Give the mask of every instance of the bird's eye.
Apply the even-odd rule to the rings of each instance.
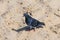
[[[31,12],[30,15],[32,15]]]
[[[32,16],[32,13],[29,12],[31,16]]]

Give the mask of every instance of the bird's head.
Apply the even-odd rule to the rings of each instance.
[[[27,14],[29,13],[27,12],[23,14],[23,16],[27,17],[31,17]]]
[[[26,13],[24,13],[23,16],[28,16],[28,14]]]

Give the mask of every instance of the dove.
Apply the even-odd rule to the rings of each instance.
[[[43,22],[41,22],[33,18],[29,15],[28,16],[28,12],[24,13],[24,15],[26,24],[29,26],[30,29],[34,28],[32,29],[41,27],[46,24]]]

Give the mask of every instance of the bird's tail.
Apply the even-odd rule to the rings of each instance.
[[[42,22],[40,24],[45,26],[45,24],[46,23]]]

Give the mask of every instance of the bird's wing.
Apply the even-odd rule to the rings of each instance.
[[[31,24],[33,27],[45,25],[43,22],[39,22],[38,20],[34,19],[33,19],[31,23]]]
[[[32,18],[31,24],[34,28],[37,24],[37,20],[33,19]]]

